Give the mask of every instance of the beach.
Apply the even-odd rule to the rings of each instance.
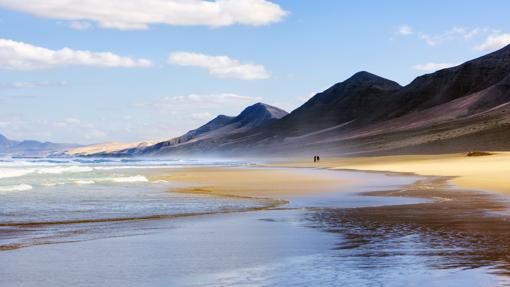
[[[438,162],[437,158],[406,157],[384,158],[388,165],[375,165],[380,158],[370,158],[322,160],[320,164],[298,160],[268,165],[203,166],[151,170],[145,175],[149,182],[172,182],[166,193],[211,199],[253,201],[263,204],[254,207],[249,205],[202,214],[193,213],[178,217],[147,218],[114,222],[67,224],[78,228],[82,234],[44,243],[0,251],[0,286],[70,286],[93,286],[108,282],[110,286],[272,286],[335,286],[407,286],[411,284],[423,286],[495,286],[507,284],[506,274],[510,268],[510,222],[507,215],[507,200],[506,195],[477,190],[476,186],[457,185],[455,176],[467,171],[453,169],[466,166],[459,155],[438,156],[450,170],[429,174],[425,168]],[[482,165],[490,156],[466,160]],[[86,236],[87,230],[104,230],[99,234]],[[43,225],[31,228],[48,228]]]
[[[341,158],[335,157],[331,158],[323,157],[320,163],[315,163],[308,159],[299,159],[275,165],[283,166],[306,167],[316,167],[338,169],[351,169],[355,170],[408,173],[433,176],[442,176],[453,177],[452,182],[456,185],[463,188],[478,190],[483,190],[506,194],[510,194],[510,186],[508,183],[508,168],[510,165],[510,152],[490,152],[490,155],[469,157],[464,153],[432,155],[414,155],[361,157]]]

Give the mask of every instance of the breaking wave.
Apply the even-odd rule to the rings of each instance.
[[[27,191],[32,189],[34,188],[30,185],[26,184],[17,184],[19,185],[4,186],[0,186],[0,192],[12,192]]]
[[[139,175],[135,175],[137,176],[116,177],[112,177],[103,179],[103,181],[107,181],[117,183],[125,183],[144,182],[149,182],[149,181],[145,176]]]

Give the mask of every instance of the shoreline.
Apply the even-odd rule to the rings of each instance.
[[[194,282],[198,285],[209,285],[220,282],[233,282],[239,284],[267,283],[266,279],[278,273],[276,281],[284,285],[296,279],[298,283],[306,282],[310,285],[335,285],[338,274],[343,274],[348,282],[358,282],[360,286],[367,282],[400,282],[405,286],[409,277],[425,286],[447,285],[461,278],[486,282],[499,282],[502,274],[510,271],[510,216],[490,214],[507,208],[493,194],[461,189],[450,184],[451,177],[416,176],[409,173],[370,171],[351,171],[323,168],[283,168],[277,167],[179,169],[167,179],[182,183],[177,191],[203,194],[210,196],[225,196],[286,201],[289,205],[248,211],[238,211],[181,217],[171,220],[150,220],[108,224],[92,223],[89,227],[109,230],[108,234],[41,244],[1,252],[0,265],[11,266],[0,272],[0,283],[24,282],[26,286],[39,286],[42,274],[57,273],[55,277],[46,279],[46,285],[65,286],[98,285],[105,277],[120,283],[115,286],[146,285],[148,281],[157,286]],[[266,173],[275,174],[281,181],[272,182],[266,177]],[[351,202],[350,194],[368,205],[362,205],[357,201]],[[441,274],[430,283],[429,274]],[[317,205],[317,201],[333,203],[325,206]],[[111,232],[112,228],[120,228],[118,233]],[[327,184],[317,184],[325,179]],[[317,270],[323,270],[318,278]],[[71,282],[67,274],[73,274]],[[125,274],[120,279],[116,274]],[[304,203],[296,207],[296,202]]]
[[[280,162],[274,162],[264,165],[276,167],[313,167],[331,169],[348,170],[370,172],[383,172],[415,175],[422,176],[441,176],[452,177],[451,181],[460,188],[491,192],[497,194],[510,195],[510,185],[506,184],[508,175],[505,171],[510,167],[510,152],[495,152],[489,151],[489,154],[484,156],[469,156],[459,153],[431,155],[405,155],[383,156],[357,157],[340,157],[322,158],[320,163],[314,163],[307,159],[293,159]]]
[[[328,162],[323,162],[318,166],[307,163],[261,164],[249,167],[196,167],[173,170],[171,174],[159,175],[152,175],[151,178],[157,180],[170,180],[180,182],[183,186],[173,188],[168,191],[173,193],[196,194],[229,198],[234,198],[255,200],[267,203],[263,206],[242,208],[238,210],[222,210],[207,212],[200,212],[177,214],[161,214],[139,217],[93,219],[70,221],[4,223],[0,227],[18,227],[33,228],[58,225],[70,225],[110,223],[122,223],[134,221],[141,221],[160,220],[245,212],[272,210],[279,208],[290,209],[297,209],[293,206],[281,207],[289,204],[299,197],[331,193],[340,193],[348,191],[357,181],[324,174],[323,171],[328,171],[336,175],[336,171],[351,172],[359,174],[370,173],[386,176],[405,177],[420,177],[425,179],[449,184],[456,177],[443,175],[444,176],[423,175],[408,171],[366,170],[339,167]],[[376,196],[390,198],[389,202],[379,206],[363,207],[329,207],[329,209],[339,209],[378,208],[391,206],[410,207],[423,203],[404,204],[400,203],[392,199],[398,198],[425,199],[434,203],[442,201],[445,197],[437,196],[433,193],[410,193],[402,192],[411,189],[419,189],[424,180],[418,180],[410,184],[399,185],[394,191],[380,191],[358,192],[358,196]],[[287,185],[284,190],[281,185],[276,185],[265,177],[271,174]],[[22,246],[0,246],[0,251],[11,250],[38,245],[38,244]],[[302,206],[307,210],[320,210],[324,207],[316,206]],[[452,191],[461,190],[459,186],[449,186],[448,190]],[[479,190],[470,190],[474,194],[483,192]],[[490,195],[495,195],[495,192],[487,191]],[[240,186],[239,176],[244,183]],[[299,180],[290,186],[292,180]],[[498,211],[506,209],[500,206]],[[251,179],[246,182],[246,176]],[[299,185],[299,190],[294,189]],[[213,177],[219,177],[216,181]],[[252,188],[256,186],[256,191]]]
[[[418,198],[430,200],[430,202],[406,204],[390,204],[378,206],[344,208],[346,207],[331,207],[327,208],[311,207],[306,209],[313,212],[307,217],[323,230],[330,233],[348,234],[349,240],[336,247],[342,249],[358,248],[362,245],[370,246],[384,233],[387,237],[415,236],[428,237],[427,241],[421,242],[432,249],[421,255],[427,258],[442,258],[434,263],[440,268],[477,268],[486,267],[492,269],[494,273],[501,274],[510,273],[510,216],[502,213],[510,211],[510,199],[507,194],[489,190],[483,190],[459,186],[456,181],[460,176],[446,174],[440,175],[424,175],[420,173],[409,171],[348,169],[355,172],[381,174],[388,176],[419,176],[425,178],[411,184],[400,186],[394,190],[361,192],[359,196],[380,196],[394,198]],[[340,166],[294,166],[284,165],[261,165],[270,169],[275,167],[298,168],[311,168],[335,171],[348,171]],[[385,253],[376,256],[390,256]],[[434,249],[442,249],[451,251],[439,251]]]
[[[352,183],[357,183],[361,181],[346,180],[346,178],[338,175],[336,171],[330,171],[330,175],[325,175],[323,170],[307,168],[298,172],[293,168],[240,167],[198,167],[173,170],[174,175],[169,176],[176,181],[175,174],[186,175],[191,173],[196,174],[202,173],[203,177],[199,178],[199,183],[191,183],[184,178],[178,179],[186,182],[184,186],[171,188],[168,192],[190,194],[200,194],[206,196],[239,199],[248,199],[264,203],[264,205],[233,210],[220,210],[208,212],[200,212],[177,214],[160,214],[137,217],[105,218],[62,221],[53,221],[0,223],[0,228],[4,228],[3,235],[12,236],[18,232],[23,233],[26,229],[41,230],[58,226],[77,228],[88,228],[98,224],[124,224],[145,221],[164,220],[224,214],[242,213],[281,209],[310,209],[314,206],[284,206],[289,204],[299,197],[316,196],[322,194],[346,192]],[[67,242],[66,236],[64,238],[51,241],[42,241],[38,239],[31,243],[0,245],[0,251],[9,251],[29,247],[57,243]],[[237,176],[242,175],[241,180],[245,182],[244,188],[239,188],[238,181],[226,187],[220,185],[226,183],[223,178],[211,184],[210,172],[221,175],[227,174],[231,183],[231,172]],[[281,193],[282,189],[281,185],[274,186],[272,181],[267,181],[266,175],[275,173],[286,186],[286,191]],[[169,180],[168,175],[154,175],[150,177],[157,180]],[[260,179],[267,184],[261,190]],[[210,184],[203,185],[204,176]],[[297,185],[302,190],[295,192]],[[246,176],[256,182],[246,180]],[[19,232],[11,228],[20,228]],[[356,175],[364,172],[355,171]],[[293,184],[289,183],[294,180],[298,180]],[[323,185],[323,181],[328,182]],[[251,187],[256,186],[255,190]]]

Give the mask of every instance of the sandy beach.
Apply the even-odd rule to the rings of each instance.
[[[166,180],[183,184],[184,186],[180,188],[173,188],[172,192],[195,193],[212,194],[216,195],[280,199],[317,193],[346,191],[352,184],[359,183],[358,179],[343,178],[337,176],[333,173],[303,171],[298,169],[272,168],[258,168],[254,167],[242,168],[222,168],[215,167],[211,168],[205,167],[203,168],[193,168],[173,171],[171,174],[155,176],[154,180]]]
[[[0,266],[11,266],[0,271],[0,284],[13,287],[21,282],[26,286],[39,286],[42,274],[59,274],[43,280],[45,284],[55,286],[87,286],[108,280],[114,286],[138,286],[144,283],[159,287],[169,283],[179,286],[225,286],[277,284],[281,286],[310,285],[333,285],[343,283],[347,286],[372,285],[405,286],[409,284],[463,286],[474,283],[478,286],[497,286],[507,281],[506,273],[510,273],[510,220],[506,214],[508,203],[505,196],[475,190],[483,177],[470,177],[477,173],[472,169],[456,169],[477,163],[480,171],[490,171],[490,158],[499,159],[504,166],[509,155],[500,154],[479,158],[465,158],[461,155],[447,155],[434,157],[414,156],[323,160],[319,165],[297,160],[289,163],[255,166],[178,168],[164,173],[156,172],[146,176],[152,181],[167,181],[176,184],[166,192],[216,197],[264,200],[269,204],[262,208],[247,208],[245,212],[216,213],[176,218],[89,223],[81,231],[101,229],[106,232],[92,238],[79,236],[17,249],[0,251]],[[471,180],[463,184],[456,182],[464,177]],[[108,274],[126,274],[122,278]],[[444,169],[433,170],[439,163]],[[492,175],[502,178],[502,171]],[[98,260],[101,264],[89,264]]]
[[[307,167],[316,167],[336,169],[346,169],[370,171],[384,171],[404,173],[410,173],[428,176],[441,176],[452,177],[451,182],[462,188],[478,190],[483,190],[506,194],[510,194],[510,184],[508,184],[508,169],[510,166],[510,152],[492,152],[491,155],[469,157],[464,154],[420,155],[387,156],[373,157],[331,158],[323,157],[320,163],[314,163],[308,159],[300,159],[275,165],[282,166]]]

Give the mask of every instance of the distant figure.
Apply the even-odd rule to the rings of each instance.
[[[316,156],[317,163],[318,162],[320,162],[320,156]]]
[[[314,156],[314,163],[317,162],[317,156]]]

